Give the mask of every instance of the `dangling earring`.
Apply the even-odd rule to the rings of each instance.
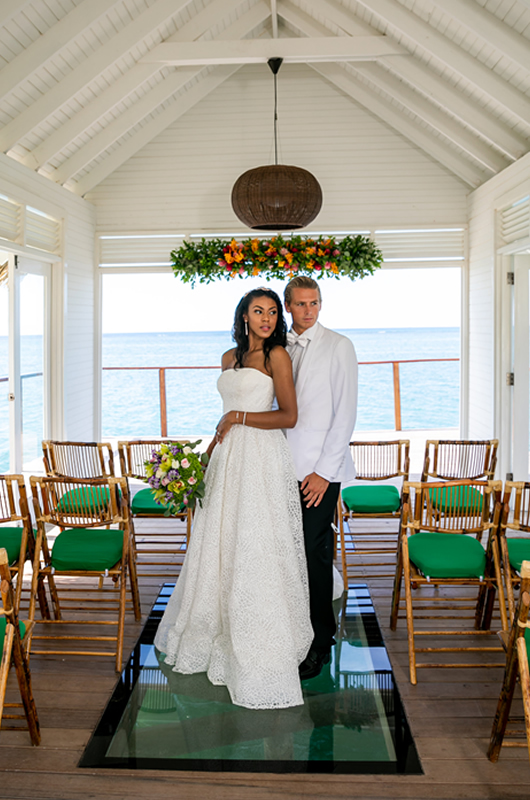
[[[249,334],[248,327],[248,321],[246,320],[244,320],[245,330],[245,334],[248,338],[248,332]]]

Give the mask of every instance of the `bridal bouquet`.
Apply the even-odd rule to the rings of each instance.
[[[201,503],[204,493],[204,469],[208,461],[207,453],[198,454],[195,450],[201,440],[192,443],[178,442],[163,443],[159,450],[153,450],[150,460],[145,461],[146,475],[144,479],[153,491],[155,501],[166,507],[165,516],[181,512],[187,507],[194,508],[197,500]]]

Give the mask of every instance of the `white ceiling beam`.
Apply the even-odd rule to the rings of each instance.
[[[436,161],[471,187],[476,188],[490,177],[491,173],[485,171],[474,165],[467,159],[461,156],[441,140],[434,137],[429,132],[413,122],[383,99],[376,95],[339,65],[335,64],[310,64],[309,66],[387,125],[402,135]]]
[[[441,109],[428,102],[396,77],[391,75],[377,64],[355,64],[350,67],[356,73],[363,76],[379,88],[388,94],[432,128],[469,155],[473,160],[478,162],[493,174],[497,173],[513,163],[513,159],[509,159],[494,149],[468,129],[464,128],[453,118],[444,113]]]
[[[510,158],[516,160],[528,151],[528,139],[516,133],[500,120],[492,115],[472,99],[451,85],[425,65],[409,55],[403,56],[396,56],[388,58],[382,57],[379,61],[389,69],[425,95],[430,101],[434,101],[451,115],[457,117],[466,125],[474,129]],[[360,21],[348,10],[326,0],[305,0],[305,8],[310,11],[323,13],[349,35],[357,35],[362,31],[376,32],[364,23],[360,27]],[[287,0],[281,0],[279,7],[280,15],[302,33],[313,36],[325,34],[326,29],[298,7]]]
[[[2,0],[0,7],[0,26],[6,25],[17,13],[21,11],[34,0]]]
[[[452,42],[395,0],[355,0],[370,12],[380,18],[383,23],[394,27],[452,70],[472,83],[489,97],[494,99],[506,109],[530,126],[530,104],[526,95],[516,89],[457,45]]]
[[[5,152],[61,107],[131,49],[148,36],[158,27],[174,16],[193,0],[155,0],[157,1],[80,64],[51,89],[19,114],[0,131],[0,151]]]
[[[52,159],[87,129],[115,107],[159,71],[161,65],[135,64],[108,88],[95,98],[90,103],[57,129],[23,159],[23,163],[30,168],[36,170]],[[197,14],[167,41],[176,41],[193,40],[203,35],[207,30],[221,22],[234,10],[234,0],[215,0]],[[242,37],[265,21],[271,12],[267,1],[261,0],[235,22],[229,29],[235,38],[239,32]]]
[[[222,44],[214,41],[184,42],[176,44],[167,42],[160,44],[142,58],[140,63],[154,63],[179,66],[266,63],[270,57],[280,57],[287,63],[327,62],[331,61],[370,60],[383,56],[406,53],[405,48],[388,40],[386,36],[376,36],[342,37],[325,37],[317,39],[299,38],[236,40]]]
[[[530,71],[530,44],[529,40],[513,30],[495,15],[488,11],[473,0],[433,0],[436,6],[473,33],[478,34],[480,38],[492,45],[504,55],[523,68]]]
[[[276,0],[270,0],[271,12],[272,38],[277,39],[278,37],[278,21],[277,8],[277,4]]]
[[[381,59],[381,63],[385,64],[390,70],[436,102],[467,125],[478,132],[512,159],[516,160],[528,151],[528,139],[516,133],[500,120],[489,113],[469,97],[450,85],[441,77],[423,65],[419,65],[415,59],[397,56],[390,59]]]
[[[210,72],[202,81],[187,92],[185,96],[174,103],[159,114],[132,136],[71,188],[74,192],[82,196],[90,191],[151,141],[160,133],[172,124],[239,70],[241,66],[220,66]]]
[[[366,78],[387,94],[396,99],[408,110],[462,150],[470,155],[474,163],[494,174],[513,162],[494,149],[435,105],[377,64],[356,62],[348,65],[347,71],[355,73]],[[285,8],[281,15],[302,34],[314,36],[322,35],[323,26],[302,12],[298,13],[293,7]]]
[[[44,65],[64,48],[68,47],[73,40],[122,0],[115,0],[109,4],[109,0],[85,0],[76,7],[21,52],[0,71],[0,100],[13,91],[36,70]]]
[[[131,106],[120,114],[102,130],[91,138],[88,142],[56,169],[49,177],[59,183],[64,183],[87,166],[102,153],[110,147],[143,119],[153,112],[170,97],[183,88],[194,78],[199,77],[204,68],[189,67],[176,70],[170,74],[162,81],[153,87]],[[252,32],[263,20],[269,18],[270,11],[264,2],[253,7],[231,25],[224,29],[218,38],[219,41],[230,39],[235,35],[244,36]]]

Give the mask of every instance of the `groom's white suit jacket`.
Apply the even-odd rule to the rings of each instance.
[[[298,420],[295,427],[286,431],[287,437],[293,457],[298,481],[302,480],[313,471],[330,482],[344,482],[354,480],[355,468],[348,447],[355,424],[357,407],[358,370],[356,353],[352,342],[346,337],[322,326],[318,322],[311,329],[311,338],[303,356],[296,381],[296,390],[298,409]],[[287,347],[289,354],[300,345],[294,344]]]

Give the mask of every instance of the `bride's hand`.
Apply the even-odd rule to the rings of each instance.
[[[221,444],[224,438],[231,428],[236,422],[236,412],[232,411],[229,411],[222,417],[218,424],[216,428],[216,437],[217,443]]]

